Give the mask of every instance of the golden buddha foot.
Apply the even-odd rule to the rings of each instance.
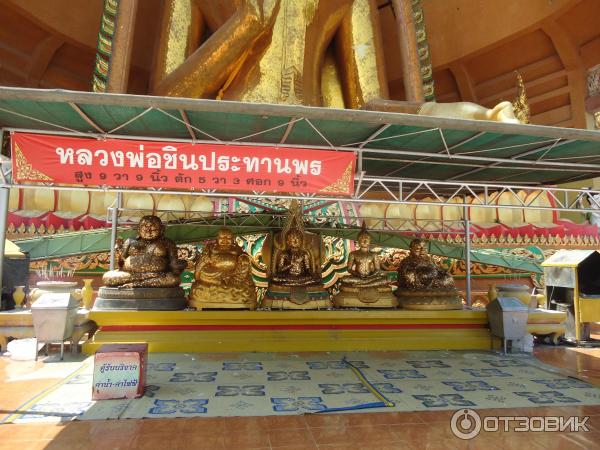
[[[340,291],[334,298],[335,305],[339,307],[397,307],[397,300],[392,293],[392,286],[385,273],[381,271],[379,256],[369,250],[371,239],[363,224],[363,229],[358,236],[359,249],[350,253],[347,266],[349,274],[341,280]]]
[[[176,287],[180,285],[180,274],[186,266],[186,261],[177,259],[177,247],[173,241],[164,237],[164,227],[160,219],[155,216],[144,216],[140,221],[138,227],[138,237],[128,239],[123,243],[118,245],[117,252],[118,257],[117,261],[118,269],[107,272],[103,275],[103,284],[109,287],[130,288],[153,287]]]
[[[406,309],[442,310],[447,309],[462,309],[462,302],[455,287],[453,278],[448,272],[438,267],[426,251],[426,242],[416,238],[410,245],[410,254],[402,261],[398,270],[398,288],[395,293],[399,299],[402,307]]]
[[[200,309],[218,308],[239,309],[255,309],[257,304],[255,287],[251,273],[251,258],[235,243],[235,239],[231,230],[224,228],[219,230],[216,243],[208,244],[204,249],[195,267],[195,279],[190,297],[190,306]]]

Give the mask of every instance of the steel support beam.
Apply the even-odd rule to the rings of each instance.
[[[467,305],[469,308],[472,304],[471,291],[471,248],[470,225],[470,209],[468,206],[464,206],[463,215],[464,213],[465,239],[465,269],[466,279],[465,277],[466,285],[466,299]]]
[[[117,265],[116,256],[116,242],[117,238],[118,218],[119,213],[122,206],[122,193],[118,191],[114,207],[109,210],[111,214],[111,226],[110,249],[110,270],[115,270]]]
[[[6,235],[7,221],[9,198],[9,189],[5,187],[1,187],[0,190],[0,292],[3,291],[3,277],[4,261],[5,243]]]

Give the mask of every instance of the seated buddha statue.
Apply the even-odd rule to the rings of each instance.
[[[225,227],[218,231],[216,242],[206,245],[196,264],[195,271],[195,278],[190,296],[190,305],[199,309],[219,308],[238,309],[256,309],[256,292],[251,273],[251,258],[235,242],[235,238],[233,232]]]
[[[406,309],[442,310],[447,309],[462,309],[462,303],[452,277],[448,272],[438,267],[426,250],[426,242],[420,239],[415,239],[410,244],[410,254],[402,260],[398,269],[398,288],[395,295],[400,299],[401,306]]]
[[[285,249],[279,253],[276,263],[275,271],[271,278],[272,284],[280,284],[288,286],[311,286],[320,285],[321,281],[313,267],[311,253],[302,247],[303,241],[303,234],[299,229],[293,228],[287,232],[285,239]]]
[[[155,216],[149,215],[141,218],[138,227],[138,236],[124,241],[120,240],[116,250],[118,269],[106,272],[103,276],[104,286],[100,289],[94,309],[182,309],[187,303],[180,287],[180,275],[187,265],[186,261],[178,259],[176,243],[164,236],[164,227],[160,219]]]
[[[186,262],[177,258],[177,247],[173,241],[164,237],[164,228],[159,218],[155,216],[144,216],[140,221],[138,227],[138,237],[126,239],[119,252],[118,265],[119,269],[107,272],[103,276],[103,281],[106,286],[115,287],[175,287],[180,285],[179,275],[186,266]]]
[[[290,214],[282,232],[267,238],[263,247],[263,255],[266,259],[269,270],[269,285],[262,303],[262,307],[278,309],[322,309],[332,307],[328,291],[324,288],[320,273],[321,257],[321,243],[320,236],[305,232],[297,206],[295,202],[290,209]]]
[[[363,224],[363,230],[359,233],[357,241],[359,248],[349,254],[347,265],[348,275],[341,280],[340,291],[334,298],[335,305],[339,307],[396,307],[398,302],[392,291],[392,287],[385,272],[381,271],[379,256],[370,250],[371,237]]]

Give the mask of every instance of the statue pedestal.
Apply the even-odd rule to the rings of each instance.
[[[341,308],[395,308],[398,304],[398,300],[392,292],[390,287],[385,286],[365,288],[346,286],[342,284],[340,288],[340,293],[334,297],[334,303],[336,307]]]
[[[463,307],[462,301],[457,290],[453,289],[447,290],[432,290],[414,291],[399,289],[394,292],[400,302],[400,308],[412,310],[461,310]]]
[[[141,311],[162,310],[180,310],[187,307],[187,302],[184,291],[181,287],[164,288],[155,287],[149,288],[124,288],[102,287],[98,290],[98,295],[93,308],[95,310],[137,310]]]
[[[271,285],[268,289],[261,303],[261,307],[272,309],[300,310],[323,309],[331,309],[333,305],[330,299],[329,293],[323,286],[275,286]]]
[[[247,309],[254,310],[257,306],[256,295],[253,288],[248,292],[242,288],[225,288],[217,286],[206,286],[200,285],[193,288],[190,297],[189,306],[198,310],[211,309]]]

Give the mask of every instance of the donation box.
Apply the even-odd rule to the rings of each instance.
[[[93,387],[92,400],[111,399],[134,398],[142,396],[144,392],[146,373],[148,344],[105,344],[96,351],[94,360]]]
[[[77,314],[78,304],[77,300],[69,293],[45,293],[32,305],[31,309],[36,338],[40,342],[48,343],[51,342],[61,342],[71,337],[75,323]]]

